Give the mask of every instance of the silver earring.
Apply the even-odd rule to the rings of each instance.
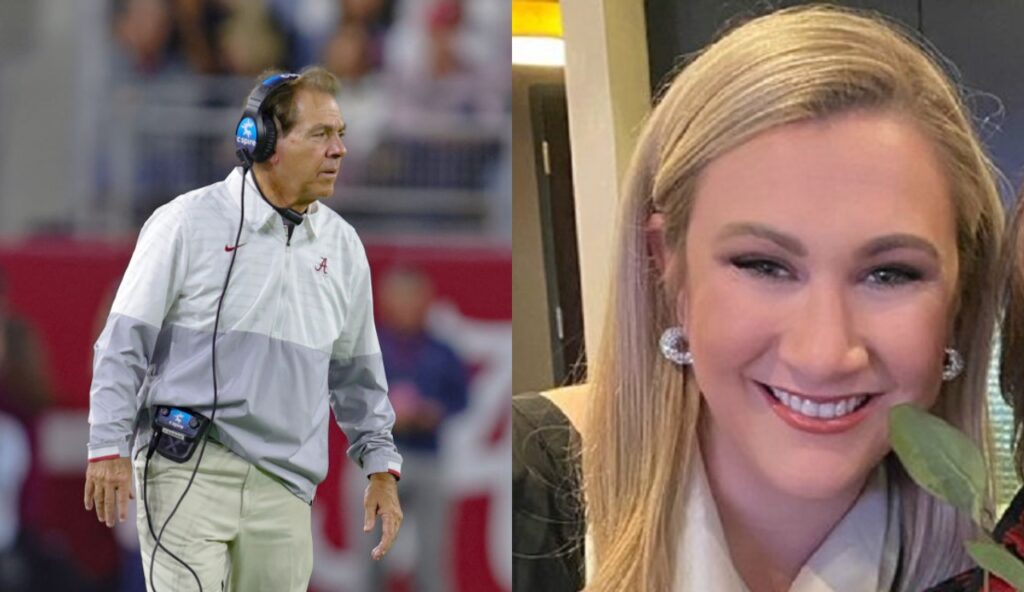
[[[694,358],[690,351],[681,327],[670,327],[663,332],[659,341],[659,346],[663,356],[670,361],[680,366],[692,365]]]
[[[948,382],[958,377],[962,372],[964,368],[964,361],[963,357],[956,349],[950,348],[945,348],[944,353],[944,357],[942,373],[942,380]]]

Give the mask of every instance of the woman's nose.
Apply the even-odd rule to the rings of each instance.
[[[783,328],[779,348],[779,358],[790,370],[810,383],[832,381],[855,373],[869,366],[868,352],[855,316],[851,312],[847,297],[841,286],[822,284],[808,286],[802,304],[793,311]]]

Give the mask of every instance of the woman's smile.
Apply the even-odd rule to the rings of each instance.
[[[815,396],[760,383],[756,383],[773,412],[788,424],[797,429],[818,434],[830,434],[844,432],[852,428],[865,419],[874,401],[881,396],[880,393],[861,393],[846,395]]]

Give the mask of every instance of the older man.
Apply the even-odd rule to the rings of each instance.
[[[126,517],[133,473],[145,503],[139,503],[138,524],[148,586],[168,592],[187,589],[283,592],[306,590],[312,567],[310,503],[327,470],[327,426],[330,407],[350,442],[349,455],[367,476],[364,531],[381,515],[384,535],[372,554],[378,560],[391,548],[402,519],[396,484],[402,465],[390,432],[394,421],[373,321],[369,271],[363,247],[351,226],[317,200],[331,196],[345,150],[344,125],[336,100],[337,80],[320,67],[266,78],[251,93],[236,132],[236,145],[246,165],[231,172],[224,181],[187,193],[158,209],[145,225],[96,347],[90,410],[90,436],[85,505],[109,526]]]

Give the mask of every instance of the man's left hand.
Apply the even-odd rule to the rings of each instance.
[[[373,473],[370,477],[364,496],[364,532],[370,532],[374,527],[377,515],[381,516],[383,528],[382,538],[378,546],[374,548],[371,555],[374,560],[381,560],[392,546],[397,536],[403,517],[397,491],[397,482],[395,477],[389,473]]]

